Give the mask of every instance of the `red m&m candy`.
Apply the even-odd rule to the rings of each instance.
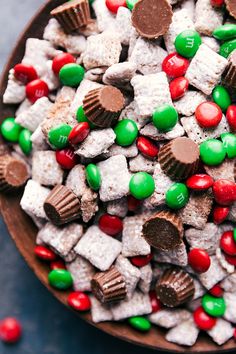
[[[62,67],[67,64],[71,63],[75,63],[76,61],[75,57],[72,55],[68,53],[60,53],[62,54],[58,54],[53,60],[52,65],[52,69],[55,74],[58,75]]]
[[[90,127],[88,123],[89,122],[82,122],[78,124],[71,130],[71,131],[68,137],[68,139],[70,143],[75,145],[80,143],[85,140],[88,135],[90,131]]]
[[[38,75],[34,67],[31,65],[21,63],[14,66],[14,75],[16,79],[24,84],[26,84],[38,78]]]
[[[153,257],[153,254],[149,254],[145,256],[137,256],[133,257],[130,259],[132,264],[136,266],[137,267],[142,267],[146,265],[150,262]]]
[[[112,215],[108,214],[104,214],[100,217],[99,222],[99,228],[105,233],[111,236],[115,236],[122,232],[123,228],[123,223],[121,219],[117,216]]]
[[[183,97],[185,93],[188,89],[189,83],[188,79],[184,77],[178,77],[170,82],[169,86],[172,100],[177,100],[182,97]]]
[[[158,148],[150,139],[143,137],[139,137],[136,142],[138,150],[146,157],[150,158],[154,158],[157,157],[158,152]]]
[[[66,269],[66,267],[64,261],[59,259],[59,260],[52,261],[50,264],[50,268],[53,270],[58,269]]]
[[[210,294],[215,297],[222,297],[224,292],[222,288],[221,289],[220,285],[216,284],[216,285],[212,287],[209,291]]]
[[[229,213],[230,209],[229,207],[225,206],[216,205],[213,209],[213,220],[215,224],[221,224],[227,217]]]
[[[12,317],[8,317],[0,321],[0,339],[5,342],[8,343],[13,343],[17,342],[20,338],[22,333],[22,330],[21,325],[18,320]]]
[[[205,330],[206,331],[210,330],[216,325],[217,319],[207,314],[201,306],[194,311],[193,316],[195,323],[201,330]]]
[[[26,89],[26,95],[29,100],[33,103],[35,102],[42,97],[47,97],[49,93],[49,89],[47,84],[43,80],[37,79],[36,79],[27,84]]]
[[[235,131],[236,129],[236,105],[230,105],[227,110],[226,115],[227,120],[231,128],[231,129]]]
[[[211,5],[215,7],[221,7],[225,4],[225,0],[211,0]]]
[[[47,261],[52,261],[56,259],[57,257],[57,255],[50,249],[44,246],[40,245],[39,245],[35,247],[34,250],[35,255],[42,260]]]
[[[179,55],[179,54],[175,52],[170,54],[164,59],[164,60],[162,64],[162,70],[170,77],[174,77],[172,78],[183,76],[186,72],[188,68],[189,64],[189,60]]]
[[[130,194],[127,198],[128,209],[130,212],[134,212],[139,208],[142,203],[142,202],[131,195]]]
[[[157,312],[163,307],[161,302],[157,297],[155,290],[151,290],[149,293],[149,296],[152,308],[152,313],[156,313]]]
[[[119,7],[123,6],[121,7],[127,7],[126,2],[126,0],[106,0],[106,5],[109,10],[110,11],[115,14],[116,14],[119,8]]]
[[[187,187],[194,190],[200,190],[198,191],[210,189],[209,188],[213,186],[214,181],[211,176],[210,176],[206,174],[195,174],[188,178],[186,182]]]
[[[91,308],[91,304],[90,299],[88,295],[80,291],[78,291],[70,293],[67,299],[68,305],[74,309],[74,310],[81,311],[87,311]]]
[[[233,231],[227,231],[223,233],[220,240],[220,246],[223,251],[227,254],[231,256],[236,256],[236,243],[234,240],[234,236]]]
[[[213,194],[215,199],[217,203],[224,206],[228,206],[232,204],[236,199],[236,185],[234,182],[224,179],[220,179],[216,181],[215,181],[213,185]]]
[[[69,170],[73,168],[76,165],[77,161],[77,157],[75,153],[73,148],[64,148],[66,149],[58,150],[56,152],[56,159],[58,163],[63,169],[67,169]]]
[[[211,262],[210,258],[208,254],[205,250],[197,248],[193,248],[188,254],[188,263],[192,268],[192,269],[198,273],[203,273],[207,271],[209,269]]]
[[[219,124],[221,120],[223,115],[221,110],[220,107],[213,102],[203,102],[196,108],[195,115],[197,121],[200,126],[206,128],[211,128],[215,127]]]

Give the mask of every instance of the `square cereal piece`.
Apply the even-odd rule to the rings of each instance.
[[[119,36],[120,40],[122,44],[127,46],[129,45],[132,28],[131,17],[131,12],[128,8],[121,6],[118,9],[116,17],[116,31]]]
[[[111,85],[121,87],[127,87],[127,85],[130,85],[130,81],[135,74],[136,70],[137,70],[137,66],[135,63],[129,62],[121,62],[123,63],[118,63],[111,66],[106,70],[104,75],[103,78],[103,82],[108,85]]]
[[[56,75],[52,69],[52,65],[53,61],[52,60],[48,60],[46,64],[47,66],[47,70],[46,70],[44,75],[40,78],[48,85],[49,91],[53,91],[59,89],[60,85],[60,81],[58,75]]]
[[[101,186],[99,191],[100,199],[104,202],[114,200],[122,198],[124,196],[128,195],[129,191],[129,184],[131,176],[128,170],[126,158],[122,155],[117,155],[112,157],[111,157],[104,161],[98,163],[97,165],[99,169],[101,176],[101,181],[102,179]]]
[[[211,49],[205,44],[201,44],[196,54],[192,60],[188,68],[185,76],[189,81],[190,84],[200,90],[207,95],[210,95],[215,86],[219,83],[222,75],[228,63],[228,60],[218,54]]]
[[[88,136],[78,147],[75,151],[75,153],[82,157],[87,158],[93,158],[103,153],[107,152],[109,147],[114,143],[116,136],[112,128],[106,128],[108,129],[92,130]]]
[[[119,303],[112,306],[111,305],[111,309],[113,316],[114,320],[117,321],[125,319],[134,316],[140,316],[148,314],[152,311],[152,309],[149,296],[148,294],[144,294],[138,291],[135,291],[131,299],[124,300]]]
[[[192,318],[182,322],[175,327],[169,330],[167,333],[165,337],[167,341],[175,343],[181,345],[190,346],[194,345],[197,339],[200,330],[197,328]]]
[[[131,257],[150,254],[151,250],[150,246],[142,236],[142,228],[145,221],[145,217],[143,215],[140,215],[136,216],[126,217],[123,221],[123,225],[122,248],[122,255],[126,257]]]
[[[102,32],[109,29],[112,31],[116,30],[116,19],[114,15],[109,11],[106,5],[105,0],[95,0],[92,4],[92,8],[93,8],[95,13],[98,27],[99,31]]]
[[[168,329],[174,327],[187,320],[191,318],[191,313],[188,311],[184,309],[161,309],[159,311],[148,316],[149,321],[154,324]]]
[[[123,276],[125,279],[126,286],[127,292],[127,298],[131,298],[132,297],[137,285],[139,280],[140,280],[141,271],[137,267],[133,266],[129,260],[121,255],[117,258],[115,265],[118,270]]]
[[[94,89],[102,87],[104,85],[100,85],[102,84],[86,79],[83,79],[80,84],[76,92],[73,100],[72,101],[70,108],[70,112],[75,116],[77,111],[80,106],[82,106],[84,98],[88,92]]]
[[[174,106],[180,115],[187,116],[185,117],[192,116],[195,112],[195,111],[199,104],[206,101],[207,100],[205,95],[200,92],[196,91],[187,91],[183,97],[176,101],[174,101]]]
[[[82,196],[89,188],[86,183],[85,166],[84,166],[80,164],[77,165],[71,169],[67,177],[65,185],[69,188],[75,193],[78,198],[81,198]]]
[[[49,149],[49,145],[48,145],[44,134],[43,134],[41,126],[38,126],[38,127],[32,134],[30,139],[32,143],[34,152],[35,151],[40,150],[40,151],[44,150],[48,150]]]
[[[109,321],[113,320],[113,315],[109,305],[103,304],[99,301],[93,296],[90,296],[91,304],[91,311],[92,321],[95,323]]]
[[[39,240],[51,248],[63,258],[67,256],[73,248],[76,245],[83,234],[83,229],[82,225],[76,223],[72,223],[62,227],[58,227],[49,222],[39,231],[37,238]]]
[[[98,194],[91,189],[89,188],[87,188],[85,192],[82,196],[81,201],[81,205],[82,219],[85,223],[89,222],[98,210]]]
[[[227,277],[222,281],[220,285],[221,285],[222,288],[227,292],[236,293],[236,273],[232,274]]]
[[[204,287],[208,289],[209,290],[210,289],[219,282],[223,280],[227,275],[227,273],[222,267],[216,257],[217,256],[211,256],[211,263],[210,267],[207,272],[203,273],[199,275],[199,279]]]
[[[40,218],[47,219],[44,209],[44,203],[46,199],[50,192],[50,189],[42,186],[37,182],[30,179],[26,184],[22,198],[20,202],[21,207],[29,216],[33,215]]]
[[[181,10],[184,9],[188,12],[188,16],[190,17],[192,21],[194,21],[195,13],[195,0],[182,0],[184,1],[179,1],[177,5],[177,9]]]
[[[140,278],[140,282],[139,280],[138,286],[141,291],[146,294],[149,293],[151,287],[152,279],[152,268],[150,264],[148,264],[140,268],[140,274],[141,272]]]
[[[85,259],[83,257],[77,256],[74,261],[70,262],[72,263],[67,263],[66,266],[67,270],[71,273],[73,280],[73,287],[75,291],[91,291],[91,281],[95,273],[95,268]]]
[[[77,254],[82,256],[92,263],[96,267],[102,271],[109,269],[112,264],[118,256],[121,251],[121,242],[107,235],[101,231],[96,225],[89,227],[83,236],[75,247],[75,251]]]
[[[202,37],[201,35],[202,43],[203,43],[208,46],[214,51],[217,53],[219,52],[220,46],[219,42],[215,39],[215,38],[203,35]]]
[[[225,159],[220,165],[216,166],[209,166],[205,165],[204,168],[207,174],[209,175],[215,180],[221,179],[225,179],[229,180],[233,182],[235,181],[234,175],[235,164],[236,160],[234,159]]]
[[[226,303],[226,310],[224,316],[224,318],[228,321],[233,323],[236,324],[236,294],[234,293],[229,292],[225,292],[224,295],[224,299]]]
[[[119,62],[120,53],[122,48],[119,37],[116,33],[111,33],[107,31],[101,34],[95,35],[88,37],[86,49],[83,53],[83,62],[86,69],[89,69],[102,66],[106,66],[108,67]]]
[[[62,184],[64,172],[56,160],[56,155],[54,151],[37,151],[33,154],[32,163],[32,179],[36,181],[42,185],[49,186],[54,186],[58,184]]]
[[[225,343],[231,338],[232,338],[234,333],[234,329],[232,325],[228,322],[218,317],[216,325],[209,331],[207,331],[208,335],[213,339],[213,341],[219,345],[221,345]]]
[[[213,6],[212,5],[210,0],[199,0],[196,2],[195,15],[195,30],[202,34],[208,35],[210,36],[215,29],[223,24],[223,13],[222,9],[217,8]]]
[[[108,157],[119,155],[123,155],[127,158],[130,158],[135,157],[138,155],[138,151],[136,143],[133,143],[133,144],[127,147],[123,147],[116,144],[114,144],[111,146],[106,154],[107,158]]]
[[[146,172],[152,174],[154,173],[154,168],[155,162],[156,161],[145,158],[142,154],[138,154],[137,156],[129,160],[129,168],[131,172],[141,172],[139,171]]]
[[[6,104],[18,104],[24,101],[26,97],[25,90],[25,86],[19,81],[15,79],[14,73],[14,69],[11,69],[9,72],[7,86],[3,95],[3,103]]]
[[[141,116],[147,117],[152,115],[154,110],[164,104],[168,104],[172,105],[172,102],[170,94],[169,85],[166,74],[163,72],[158,72],[160,73],[145,75],[144,76],[138,75],[134,76],[131,81],[131,85],[133,86],[135,99]]]
[[[144,126],[149,122],[151,118],[149,117],[142,117],[140,114],[136,101],[132,101],[130,104],[123,109],[119,118],[119,120],[122,120],[128,118],[134,121],[137,125],[138,129],[142,128]]]
[[[186,247],[184,243],[182,242],[181,244],[174,249],[169,251],[161,251],[155,250],[154,253],[154,260],[157,262],[164,263],[168,263],[183,267],[187,265],[188,264],[188,260]]]
[[[140,130],[140,134],[148,137],[156,141],[162,141],[175,139],[175,138],[183,136],[185,132],[184,128],[177,122],[177,123],[174,128],[170,131],[165,133],[164,132],[160,132],[153,124],[154,123],[150,123],[146,125]]]
[[[202,248],[207,251],[210,255],[215,254],[217,248],[219,243],[219,241],[221,234],[219,230],[218,226],[213,223],[207,223],[204,228],[205,229],[199,230],[198,230],[194,228],[190,228],[185,231],[185,237],[188,243],[191,247],[192,248]]]
[[[122,198],[108,202],[107,205],[107,213],[111,215],[115,215],[121,218],[123,218],[127,215],[128,211],[128,206],[127,199],[128,198],[124,197]]]
[[[166,191],[170,188],[173,183],[173,182],[164,172],[161,168],[159,163],[156,163],[154,168],[154,172],[153,176],[155,184],[155,190],[152,196],[148,199],[153,206],[155,207],[160,205],[165,204],[165,197]]]
[[[15,115],[15,117],[19,117],[17,116],[20,115],[22,113],[27,111],[32,105],[32,104],[26,97],[20,104],[16,110]]]

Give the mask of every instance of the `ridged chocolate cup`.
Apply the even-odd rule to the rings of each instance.
[[[231,55],[230,55],[228,64],[223,74],[223,78],[222,80],[225,85],[231,88],[236,88],[236,50],[234,50]]]
[[[95,274],[91,282],[92,291],[95,296],[100,302],[105,303],[119,301],[123,300],[126,296],[127,292],[125,280],[124,278],[114,265],[108,271]]]
[[[175,180],[181,180],[185,179],[193,174],[197,171],[199,164],[199,148],[197,144],[193,141],[186,137],[179,137],[162,146],[159,152],[158,160],[163,171],[171,178]]]
[[[172,250],[181,244],[183,236],[183,226],[181,218],[177,215],[166,210],[157,213],[150,217],[143,225],[142,234],[146,241],[153,247],[157,249],[166,251],[168,250]]]
[[[91,20],[91,18],[89,4],[88,0],[72,0],[74,1],[69,1],[51,11],[51,15],[56,18],[66,33],[70,33],[81,28],[83,28],[89,24]]]
[[[44,204],[44,209],[47,216],[53,224],[57,225],[61,225],[69,222],[79,218],[81,212],[79,199],[77,197],[70,189],[63,185],[56,185],[53,189],[47,198]]]
[[[157,296],[164,305],[170,307],[176,307],[192,299],[194,294],[195,290],[193,279],[189,275],[189,274],[178,268],[172,269],[167,269],[157,283],[156,288],[156,292]]]
[[[231,16],[235,18],[236,20],[236,0],[225,0],[226,7]]]
[[[89,120],[97,126],[103,128],[109,127],[114,124],[117,120],[124,106],[125,102],[124,97],[122,93],[118,88],[111,86],[105,86],[100,88],[92,90],[86,95],[83,101],[83,109],[86,116]]]
[[[29,177],[27,166],[24,162],[13,157],[7,154],[0,156],[0,191],[3,192],[13,191],[23,186],[26,182]]]

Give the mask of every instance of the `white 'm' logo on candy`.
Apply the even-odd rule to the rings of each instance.
[[[182,193],[178,195],[177,198],[178,203],[181,204],[184,200],[185,199],[183,193]]]
[[[186,40],[186,48],[193,48],[194,44],[194,39],[192,38],[187,37]]]
[[[66,143],[67,141],[67,137],[62,135],[61,134],[58,140],[58,142],[62,143]]]

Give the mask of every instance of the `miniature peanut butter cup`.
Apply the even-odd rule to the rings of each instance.
[[[225,85],[232,88],[236,88],[236,50],[234,50],[231,55],[230,55],[228,64],[223,74],[223,80],[222,80]]]
[[[103,128],[109,127],[116,122],[125,103],[124,97],[120,90],[112,86],[104,86],[104,87],[92,90],[86,95],[83,101],[83,106],[84,112],[87,118],[93,123],[97,126]]]
[[[125,279],[117,269],[114,265],[108,271],[95,274],[91,282],[92,291],[96,298],[103,303],[105,303],[123,300],[126,296],[127,293]]]
[[[228,11],[232,17],[236,18],[236,0],[225,0],[226,7]]]
[[[53,189],[47,198],[44,204],[44,209],[47,216],[53,224],[57,225],[61,225],[67,223],[80,217],[80,213],[81,211],[80,206],[80,202],[76,195],[68,188],[62,185],[56,185]]]
[[[148,243],[153,247],[160,250],[171,250],[177,247],[182,242],[183,234],[183,226],[182,221],[179,216],[166,210],[157,213],[149,218],[144,224],[142,231],[143,236]]]
[[[171,6],[167,0],[139,0],[135,5],[132,12],[132,23],[137,32],[142,36],[150,39],[159,37],[167,32],[171,23],[173,14]]]
[[[7,155],[4,155],[0,156],[0,191],[5,192],[14,190],[23,186],[26,182],[29,177],[27,166],[24,162],[6,154]]]
[[[67,2],[51,11],[51,15],[57,19],[66,33],[70,33],[86,26],[90,23],[91,20],[89,4],[88,0],[73,0]]]
[[[192,140],[186,137],[179,137],[162,146],[159,152],[159,156],[158,160],[163,171],[171,178],[175,180],[180,180],[185,179],[196,172],[198,168],[199,162],[199,148],[197,144]]]
[[[177,269],[170,269],[166,270],[159,280],[156,286],[156,292],[157,296],[163,304],[169,307],[175,307],[180,305],[192,299],[194,294],[195,290],[193,279],[189,275],[189,274],[180,269],[176,268]]]

